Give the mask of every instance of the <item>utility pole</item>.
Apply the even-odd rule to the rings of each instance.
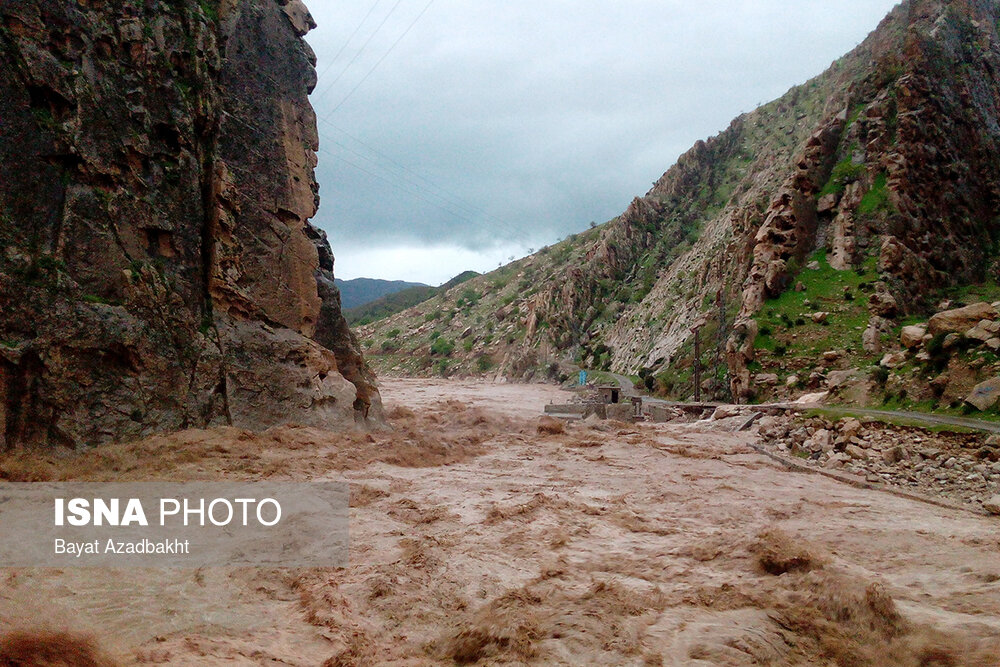
[[[700,335],[700,326],[696,326],[692,331],[694,335],[694,363],[693,367],[694,377],[694,392],[695,402],[701,402],[701,364]]]

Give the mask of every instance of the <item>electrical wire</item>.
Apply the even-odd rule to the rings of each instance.
[[[376,70],[402,40],[413,28],[433,4],[436,0],[429,0],[425,6],[417,16],[375,64],[366,74],[336,106],[327,114],[326,119],[327,119],[339,110],[367,80]]]
[[[376,0],[367,13],[338,51],[327,64],[318,76],[320,80],[339,58],[353,40],[364,24],[380,3],[382,0]]]
[[[321,100],[343,76],[359,58],[377,34],[404,0],[398,0],[396,2],[382,21],[369,36],[362,46],[350,61],[330,83],[324,89],[317,97],[317,100]]]

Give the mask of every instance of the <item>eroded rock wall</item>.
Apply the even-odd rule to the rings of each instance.
[[[308,94],[316,83],[314,55],[302,38],[313,21],[299,0],[70,1],[23,0],[0,5],[0,243],[0,448],[36,444],[88,445],[178,428],[224,423],[257,428],[288,421],[333,426],[380,418],[380,403],[373,379],[339,310],[339,296],[332,284],[333,256],[324,236],[308,223],[319,202],[314,175],[318,137]]]

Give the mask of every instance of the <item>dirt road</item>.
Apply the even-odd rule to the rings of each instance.
[[[347,478],[352,484],[351,567],[334,570],[287,571],[119,572],[21,570],[8,573],[0,588],[0,622],[27,624],[42,620],[93,629],[103,644],[146,664],[423,665],[457,664],[661,665],[936,664],[994,665],[999,654],[988,642],[1000,636],[1000,522],[785,471],[746,446],[752,436],[687,425],[576,424],[563,433],[537,433],[535,416],[554,390],[548,387],[399,379],[382,390],[397,427],[386,435],[348,437],[305,429],[279,429],[258,438],[260,466],[212,452],[248,437],[225,429],[166,441],[188,452],[172,469],[174,474],[231,477]],[[144,444],[127,450],[137,461],[157,448]],[[75,470],[90,470],[101,462],[76,461]]]

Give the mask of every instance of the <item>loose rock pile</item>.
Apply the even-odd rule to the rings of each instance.
[[[845,418],[835,422],[823,418],[783,417],[766,416],[759,421],[759,433],[762,443],[780,453],[800,458],[805,464],[854,474],[868,481],[894,485],[925,494],[986,509],[1000,515],[1000,437],[975,434],[935,433],[917,428],[896,426],[875,422],[864,423],[854,418]]]

